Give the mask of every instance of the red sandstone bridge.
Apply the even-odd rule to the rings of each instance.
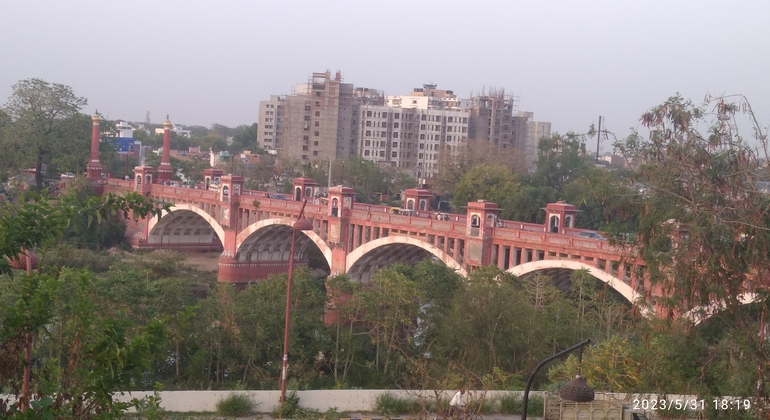
[[[365,281],[378,269],[397,263],[414,264],[425,259],[437,260],[464,275],[484,265],[493,265],[520,276],[540,271],[558,277],[579,269],[586,269],[595,277],[609,284],[632,303],[636,300],[642,265],[605,240],[577,236],[583,230],[574,228],[577,208],[562,202],[548,204],[545,209],[547,225],[500,220],[497,204],[482,200],[468,203],[466,215],[442,214],[426,210],[431,193],[418,189],[406,190],[403,195],[404,208],[416,210],[409,215],[392,214],[388,206],[355,203],[353,189],[341,186],[331,187],[322,202],[316,197],[319,185],[309,178],[294,178],[294,200],[281,199],[273,193],[243,189],[241,176],[224,175],[217,169],[206,169],[206,184],[219,179],[219,191],[184,188],[152,183],[154,168],[137,167],[134,181],[108,179],[103,191],[119,194],[126,191],[137,191],[159,201],[174,204],[161,218],[144,219],[128,226],[127,235],[130,243],[136,248],[214,251],[223,251],[219,260],[219,281],[241,283],[254,281],[273,273],[287,272],[293,225],[299,214],[303,200],[308,200],[304,213],[314,227],[298,237],[295,258],[301,261],[309,245],[319,249],[332,273],[347,273],[353,281]]]
[[[303,231],[297,238],[295,257],[298,261],[306,260],[307,247],[317,246],[331,273],[345,273],[354,281],[366,281],[376,270],[397,263],[413,264],[426,259],[439,261],[463,275],[486,265],[493,265],[521,277],[540,272],[563,281],[574,270],[584,269],[613,288],[631,302],[636,302],[645,286],[643,262],[603,240],[578,236],[583,230],[575,228],[576,207],[562,202],[547,204],[545,224],[534,224],[498,219],[500,210],[495,203],[481,200],[469,203],[465,215],[439,214],[427,210],[431,195],[426,190],[412,189],[402,193],[403,208],[415,210],[406,214],[392,214],[389,207],[356,203],[353,189],[342,186],[331,187],[323,200],[317,198],[319,185],[310,178],[296,178],[291,199],[271,193],[243,189],[243,177],[224,174],[218,169],[206,169],[203,189],[182,188],[166,185],[172,176],[169,155],[169,137],[170,121],[166,120],[162,164],[157,168],[143,166],[135,167],[133,180],[102,179],[98,153],[99,118],[93,116],[92,159],[88,166],[88,176],[101,192],[118,194],[135,191],[159,201],[174,204],[161,218],[144,219],[128,225],[127,234],[130,243],[136,248],[214,251],[220,251],[218,279],[222,282],[241,283],[256,281],[271,273],[287,272],[292,234],[292,225],[299,215],[303,200],[308,202],[304,212],[312,223],[313,231]],[[216,192],[208,187],[217,182]]]

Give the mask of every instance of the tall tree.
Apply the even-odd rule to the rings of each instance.
[[[4,109],[12,122],[6,141],[6,146],[21,151],[34,166],[36,170],[35,179],[37,189],[42,188],[42,165],[49,162],[55,152],[68,150],[75,152],[68,143],[75,138],[89,140],[88,125],[83,132],[83,125],[78,123],[77,119],[82,119],[80,109],[88,103],[85,98],[76,96],[71,87],[56,83],[52,84],[40,79],[33,78],[17,82],[13,87],[13,92]]]
[[[484,164],[492,166],[501,165],[509,168],[512,172],[519,173],[527,171],[525,156],[520,150],[513,148],[501,150],[487,141],[475,140],[470,140],[466,143],[458,146],[446,146],[439,152],[439,170],[434,189],[438,194],[452,193],[455,184],[459,182],[469,171],[478,166]]]
[[[768,161],[767,131],[758,124],[747,101],[740,95],[737,103],[730,103],[728,98],[712,98],[700,107],[676,95],[643,115],[641,121],[651,132],[648,139],[632,136],[617,145],[627,157],[642,162],[636,180],[646,185],[646,194],[638,197],[640,254],[644,259],[658,302],[673,315],[693,311],[723,309],[720,317],[728,328],[736,328],[743,339],[740,352],[757,366],[755,389],[731,390],[743,395],[753,392],[760,398],[766,396],[765,384],[770,373],[770,357],[764,342],[763,322],[767,322],[770,266],[767,256],[770,251],[770,197],[756,188],[756,181],[761,179]],[[745,141],[739,134],[735,116],[743,111],[748,117],[758,147]],[[754,299],[757,311],[747,311],[742,307],[749,292]],[[709,364],[700,371],[706,378],[713,367]],[[712,388],[705,392],[719,392]]]

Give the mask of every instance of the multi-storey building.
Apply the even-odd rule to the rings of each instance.
[[[547,135],[550,135],[550,124],[532,122],[532,114],[520,115],[515,112],[515,99],[501,91],[473,97],[466,105],[450,90],[439,90],[435,84],[426,84],[406,95],[384,97],[379,91],[343,83],[339,71],[333,77],[329,71],[322,73],[313,73],[308,83],[296,85],[291,95],[271,96],[270,100],[260,102],[258,143],[263,148],[306,161],[358,157],[383,165],[394,166],[420,180],[435,177],[438,171],[439,154],[442,150],[455,151],[470,139],[487,141],[501,149],[519,147],[523,149],[533,143],[530,137],[542,134],[547,126]],[[537,138],[535,136],[533,162],[536,157]]]
[[[282,154],[305,161],[325,159],[347,158],[353,156],[354,140],[353,121],[359,98],[353,84],[342,83],[340,71],[333,76],[328,71],[324,73],[313,73],[308,83],[296,85],[292,94],[287,96],[272,96],[270,100],[260,102],[258,143],[262,148],[277,150]]]
[[[533,120],[533,112],[523,112],[519,111],[514,117],[514,121],[516,136],[516,146],[526,155],[526,161],[532,170],[537,162],[539,140],[544,137],[551,137],[551,122],[539,122]]]
[[[409,95],[387,97],[385,105],[360,105],[358,109],[357,156],[384,165],[395,166],[419,180],[434,177],[438,171],[439,151],[445,147],[455,147],[467,141],[468,121],[469,115],[467,110],[460,108],[460,102],[451,91],[437,90],[436,85],[432,84],[416,89]]]
[[[272,95],[268,101],[261,101],[259,107],[258,132],[257,139],[258,145],[267,150],[279,150],[280,129],[282,128],[285,96]]]
[[[469,101],[468,106],[470,113],[469,139],[474,140],[480,140],[488,142],[498,149],[517,148],[515,128],[513,118],[516,105],[514,97],[505,94],[504,90],[493,90],[488,94],[473,96]]]

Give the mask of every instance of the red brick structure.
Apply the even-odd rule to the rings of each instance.
[[[138,191],[154,199],[174,204],[170,212],[162,217],[130,222],[127,233],[130,243],[137,248],[221,251],[219,281],[244,284],[287,270],[292,226],[304,200],[308,201],[305,212],[315,228],[298,236],[295,257],[299,262],[306,260],[305,251],[308,246],[318,247],[332,273],[347,273],[353,281],[367,281],[375,270],[396,263],[414,264],[425,259],[440,261],[464,275],[484,265],[493,265],[520,276],[542,271],[556,277],[567,278],[573,270],[586,269],[595,277],[611,286],[632,303],[645,294],[644,265],[627,252],[611,246],[606,240],[577,236],[583,230],[574,228],[576,208],[564,202],[548,204],[546,224],[533,224],[499,219],[499,207],[494,203],[482,200],[468,204],[466,214],[437,215],[433,211],[421,210],[414,215],[392,215],[387,206],[356,203],[352,188],[340,186],[330,188],[326,199],[315,200],[318,183],[308,178],[296,178],[291,199],[278,194],[243,189],[243,179],[214,169],[205,170],[205,189],[182,188],[158,184],[152,167],[136,167],[134,181],[107,180],[105,192],[119,193],[130,190]],[[419,201],[431,199],[425,190],[409,190],[404,196],[414,199],[415,208],[422,208]]]

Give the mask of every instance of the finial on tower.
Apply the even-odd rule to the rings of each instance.
[[[167,113],[166,119],[164,123],[164,128],[170,128],[172,125],[169,119],[169,115]]]
[[[97,123],[100,121],[100,116],[97,109],[95,112],[93,116],[92,117],[92,122]]]

